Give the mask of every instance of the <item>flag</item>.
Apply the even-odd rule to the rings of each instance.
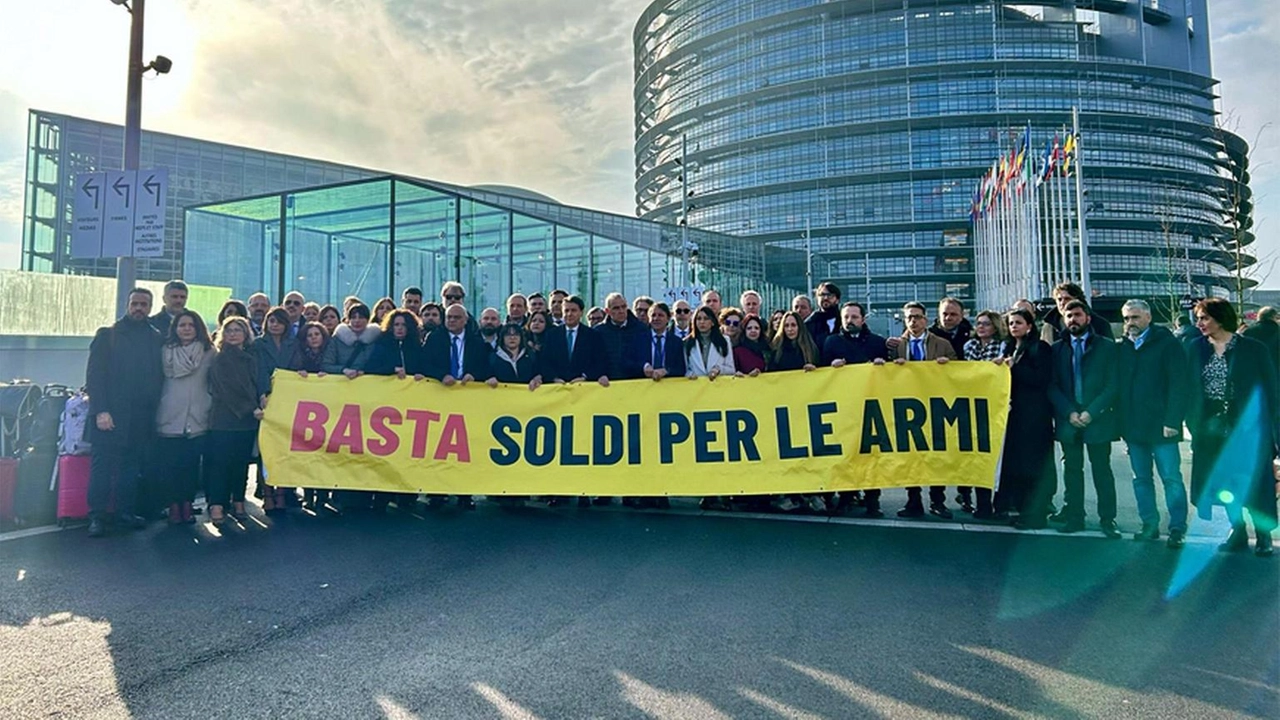
[[[1075,133],[1068,134],[1063,149],[1063,160],[1062,167],[1063,175],[1069,177],[1072,172],[1072,165],[1074,161],[1077,150],[1078,142],[1078,138]]]

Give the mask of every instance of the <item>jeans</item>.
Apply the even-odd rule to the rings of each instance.
[[[1085,444],[1077,442],[1062,442],[1064,474],[1064,506],[1062,510],[1063,517],[1082,522],[1085,516],[1084,505],[1084,460],[1086,449],[1093,474],[1093,480],[1097,498],[1097,508],[1099,519],[1103,521],[1114,521],[1117,512],[1115,482],[1110,462],[1111,442]]]
[[[1144,526],[1159,527],[1160,517],[1156,502],[1153,471],[1153,464],[1162,482],[1169,519],[1168,531],[1185,531],[1187,527],[1188,495],[1180,470],[1181,459],[1178,443],[1145,444],[1129,442],[1128,453],[1134,475],[1133,482],[1134,493],[1140,518]]]

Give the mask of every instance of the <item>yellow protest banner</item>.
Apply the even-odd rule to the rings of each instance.
[[[442,385],[434,381],[378,377],[308,376],[278,370],[258,439],[272,484],[319,488],[485,495],[693,496],[798,493],[947,483],[993,487],[1007,423],[1009,370],[987,363],[873,365],[763,374],[754,378],[633,380],[602,387],[595,383],[547,384],[531,392],[526,386]]]

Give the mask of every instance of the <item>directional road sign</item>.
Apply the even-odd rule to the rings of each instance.
[[[133,245],[132,249],[134,257],[162,257],[165,226],[165,204],[168,182],[167,171],[163,170],[137,172],[136,207],[134,212]]]
[[[102,232],[105,198],[103,191],[105,187],[105,173],[84,173],[76,175],[73,206],[73,228],[71,238],[71,258],[97,258],[102,256]]]
[[[71,246],[72,258],[142,257],[159,257],[163,255],[168,177],[167,170],[113,171],[77,174],[75,182],[74,219]]]

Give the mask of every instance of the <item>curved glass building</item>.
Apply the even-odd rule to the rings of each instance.
[[[1245,142],[1218,127],[1205,0],[655,0],[634,27],[637,215],[731,234],[766,245],[766,277],[783,285],[804,286],[807,277],[836,280],[850,297],[893,309],[906,300],[975,296],[970,210],[975,183],[1029,124],[1035,152],[1070,125],[1072,108],[1078,106],[1092,285],[1096,304],[1106,312],[1130,297],[1162,298],[1237,292],[1239,268],[1254,262],[1245,249],[1253,240]],[[795,259],[810,244],[810,268]]]

